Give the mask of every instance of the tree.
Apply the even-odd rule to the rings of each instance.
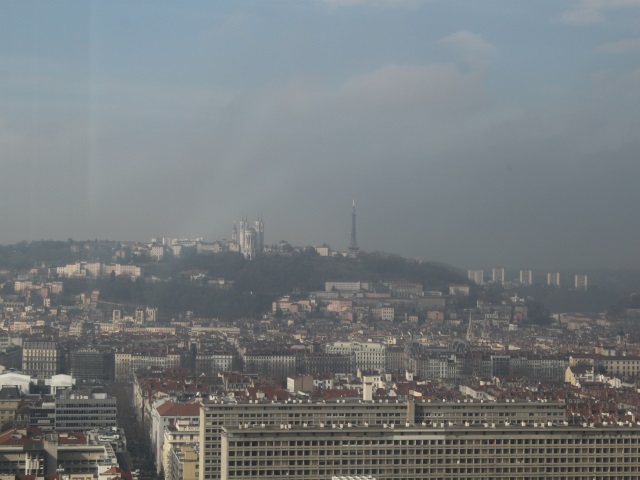
[[[548,310],[539,302],[532,299],[527,301],[526,305],[527,307],[527,312],[528,322],[532,324],[539,325],[548,325],[554,322]]]

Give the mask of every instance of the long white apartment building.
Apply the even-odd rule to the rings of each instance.
[[[113,264],[103,264],[99,262],[75,262],[77,263],[56,267],[56,274],[60,277],[74,278],[75,277],[84,277],[97,278],[113,274],[117,276],[121,275],[136,278],[142,276],[142,271],[141,267],[133,265]]]
[[[354,293],[363,290],[368,291],[371,287],[371,283],[367,282],[356,281],[352,282],[334,281],[325,282],[325,292],[333,292],[350,293]]]
[[[273,479],[322,480],[336,476],[370,475],[378,480],[435,479],[493,479],[622,480],[638,479],[640,475],[640,427],[635,425],[595,426],[576,426],[544,424],[530,426],[506,423],[498,424],[487,423],[477,426],[450,426],[444,423],[434,427],[418,425],[371,425],[263,426],[253,427],[237,426],[223,427],[221,438],[221,480]]]
[[[243,435],[256,435],[261,432],[279,431],[284,426],[292,432],[298,432],[299,441],[303,443],[294,447],[309,447],[308,459],[318,455],[318,445],[307,444],[303,442],[313,442],[316,432],[337,432],[349,428],[378,427],[378,430],[367,430],[369,436],[377,434],[384,427],[397,429],[409,424],[425,424],[425,428],[436,428],[428,425],[448,424],[481,426],[486,423],[503,424],[507,421],[532,426],[539,424],[561,424],[567,419],[563,403],[502,402],[464,402],[460,403],[417,401],[403,402],[381,401],[354,401],[312,402],[303,400],[284,402],[238,402],[215,400],[207,400],[202,403],[200,410],[199,466],[200,480],[227,478],[243,478],[244,472],[257,478],[276,478],[278,469],[283,474],[284,468],[267,467],[266,463],[258,465],[264,468],[253,468],[250,462],[257,459],[237,459],[243,463],[231,465],[231,452],[236,446],[227,445],[226,461],[223,452],[224,435],[235,435],[235,429],[239,429],[238,439]],[[264,452],[272,450],[283,440],[273,438],[260,445]],[[289,464],[286,458],[285,466],[293,472],[312,469]],[[335,474],[317,466],[318,470],[324,470],[327,478]],[[304,474],[291,473],[292,478],[303,478]],[[248,473],[260,470],[266,471],[262,473]],[[348,474],[356,474],[352,468]],[[344,445],[347,450],[351,451],[350,446]]]

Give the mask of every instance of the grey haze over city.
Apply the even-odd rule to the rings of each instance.
[[[415,0],[284,0],[276,1],[157,2],[3,2],[0,7],[0,243],[45,239],[94,239],[143,240],[158,236],[203,236],[208,240],[229,238],[233,223],[246,214],[251,221],[264,216],[267,244],[284,239],[295,245],[327,244],[345,250],[350,238],[352,199],[356,202],[359,246],[362,250],[391,252],[461,266],[503,265],[535,268],[640,267],[637,251],[640,162],[640,0],[497,1]]]

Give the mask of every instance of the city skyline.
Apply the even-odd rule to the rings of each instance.
[[[171,2],[9,2],[0,6],[1,113],[0,118],[2,245],[23,240],[82,238],[144,239],[159,233],[224,239],[237,213],[258,208],[268,219],[271,242],[285,239],[297,245],[325,242],[340,250],[348,249],[350,224],[346,207],[354,197],[358,202],[358,234],[362,250],[394,253],[457,265],[538,265],[542,268],[639,268],[634,239],[640,231],[633,220],[640,195],[633,181],[639,176],[637,126],[640,120],[638,73],[640,2],[575,1],[526,3],[419,0],[294,0],[277,2],[193,2],[179,9]]]

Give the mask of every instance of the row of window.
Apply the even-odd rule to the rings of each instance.
[[[388,476],[392,475],[398,478],[453,478],[458,478],[462,475],[466,478],[512,478],[514,474],[518,474],[518,478],[525,480],[539,480],[541,474],[545,478],[555,478],[559,480],[565,480],[574,479],[573,474],[598,473],[610,473],[614,475],[601,475],[589,476],[595,480],[608,480],[614,478],[622,480],[634,480],[638,478],[634,474],[637,470],[610,469],[606,470],[596,467],[579,467],[568,469],[558,467],[541,469],[532,469],[524,467],[514,467],[501,469],[469,468],[452,468],[440,469],[418,468],[402,468],[386,469],[366,468],[336,472],[332,469],[286,469],[282,470],[260,469],[228,470],[228,476],[239,479],[244,477],[249,479],[264,478],[292,477],[296,476],[300,478],[321,477],[333,476],[337,473],[345,475],[381,475]],[[615,473],[633,473],[631,475],[615,475]],[[525,474],[531,474],[536,475],[530,477]]]
[[[526,449],[517,449],[529,453],[563,454],[570,453],[611,453],[620,451],[620,449],[603,447],[599,448],[571,448],[567,445],[635,445],[635,448],[624,448],[625,453],[637,452],[640,445],[640,438],[618,437],[592,438],[583,437],[581,438],[543,438],[471,439],[467,441],[461,440],[426,439],[422,440],[416,439],[399,440],[395,439],[371,439],[301,440],[267,440],[263,441],[251,440],[240,440],[233,442],[234,447],[247,449],[251,447],[262,449],[266,446],[292,448],[298,446],[338,446],[342,447],[367,445],[368,446],[468,446],[472,445],[483,446],[503,445],[508,446],[539,446],[538,448]],[[484,448],[482,453],[515,453],[516,449]],[[445,449],[447,454],[470,453],[479,453],[480,449],[454,449]],[[421,452],[436,452],[441,454],[443,450],[425,450]]]

